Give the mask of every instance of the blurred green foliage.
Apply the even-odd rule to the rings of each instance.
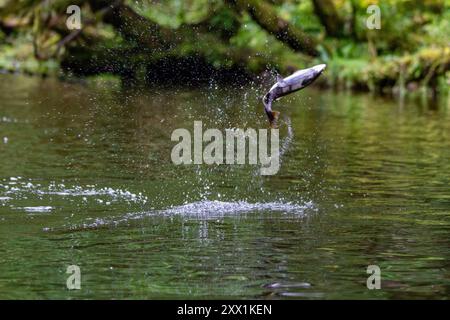
[[[312,0],[261,0],[271,4],[278,16],[318,41],[319,57],[313,58],[294,51],[260,26],[248,12],[240,13],[233,9],[228,0],[191,0],[141,1],[125,0],[126,4],[142,17],[168,30],[172,30],[185,40],[178,43],[175,49],[155,51],[151,60],[167,57],[202,54],[214,68],[229,68],[236,64],[243,65],[251,73],[259,73],[269,68],[284,73],[316,63],[325,63],[329,64],[327,84],[344,88],[358,87],[372,89],[380,86],[405,87],[408,82],[418,82],[417,86],[426,86],[436,82],[435,74],[440,73],[437,82],[443,85],[443,90],[448,90],[450,55],[450,0],[336,0],[330,1],[343,22],[341,36],[330,36],[317,13]],[[59,73],[58,63],[67,57],[67,50],[75,46],[100,46],[104,49],[130,48],[134,52],[138,53],[140,45],[130,42],[107,23],[103,23],[91,9],[88,1],[79,0],[75,1],[62,0],[48,1],[24,0],[17,1],[0,0],[0,69],[33,73]],[[66,17],[65,10],[69,4],[81,5],[84,21],[97,21],[84,28],[81,36],[58,51],[54,47],[66,36],[59,30]],[[365,26],[368,16],[367,7],[373,4],[379,5],[381,13],[381,30],[370,30]],[[185,25],[192,29],[193,35],[187,36]],[[196,34],[199,30],[206,31],[212,35]]]

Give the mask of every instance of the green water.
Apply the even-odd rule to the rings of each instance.
[[[192,298],[325,299],[355,298],[359,299],[450,298],[450,117],[447,96],[434,103],[411,98],[400,101],[365,95],[317,91],[309,88],[277,103],[274,109],[281,111],[280,136],[282,151],[280,172],[273,176],[261,176],[257,166],[173,166],[170,156],[173,145],[169,137],[175,128],[186,128],[192,132],[194,120],[202,120],[204,128],[268,128],[259,98],[263,91],[254,87],[223,88],[213,83],[206,88],[169,90],[164,88],[124,89],[109,82],[90,85],[3,75],[0,80],[0,298],[55,299],[97,298],[106,299]],[[77,264],[81,270],[81,290],[67,290],[66,267]],[[367,290],[367,265],[378,265],[381,269],[382,289]]]

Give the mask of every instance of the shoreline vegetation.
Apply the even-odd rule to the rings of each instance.
[[[293,0],[289,1],[267,0],[125,1],[88,0],[22,1],[0,0],[0,72],[5,73],[19,73],[44,76],[81,77],[112,75],[132,83],[202,84],[211,80],[240,82],[272,76],[277,72],[287,76],[295,70],[321,63],[328,64],[327,72],[318,84],[331,88],[402,94],[411,91],[447,93],[450,83],[450,0],[404,0],[400,1],[336,0]],[[65,11],[70,4],[80,6],[82,27],[78,30],[69,30],[65,24],[69,16]],[[374,4],[380,9],[381,29],[368,30],[366,24],[369,15],[367,7]]]

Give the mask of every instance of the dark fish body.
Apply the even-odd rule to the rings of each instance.
[[[272,86],[268,93],[264,96],[263,101],[265,108],[265,110],[271,124],[272,125],[277,116],[277,112],[272,111],[272,102],[284,96],[289,94],[300,90],[306,87],[315,81],[322,73],[326,67],[325,63],[310,68],[297,71],[293,74],[283,79],[282,77],[278,76],[278,82]]]

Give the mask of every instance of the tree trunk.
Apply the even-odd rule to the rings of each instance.
[[[332,0],[313,0],[314,10],[316,14],[319,18],[326,31],[329,36],[342,36],[344,29],[344,21],[340,18]]]
[[[116,5],[103,16],[103,20],[104,22],[112,25],[126,40],[133,41],[146,47],[147,48],[162,49],[170,47],[174,44],[176,38],[172,30],[164,29],[157,24],[139,15],[132,8],[120,2]],[[111,1],[103,0],[90,0],[90,7],[96,12],[103,10],[111,5]]]

